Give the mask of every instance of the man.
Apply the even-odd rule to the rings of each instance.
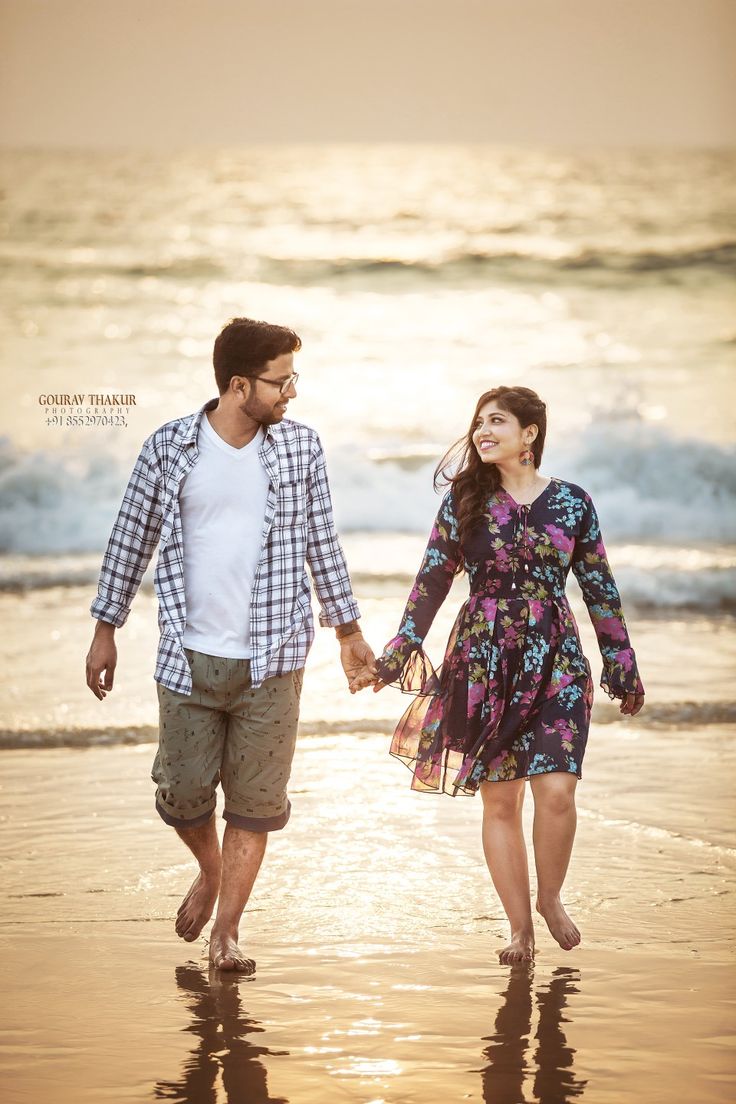
[[[98,621],[86,663],[87,684],[100,701],[112,690],[116,663],[115,628],[123,625],[153,551],[159,547],[155,578],[161,632],[155,673],[159,702],[159,748],[153,765],[157,810],[196,857],[201,869],[177,913],[176,932],[187,942],[197,938],[219,902],[210,940],[210,961],[218,969],[251,972],[255,965],[238,946],[239,923],[264,855],[268,833],[285,827],[291,812],[286,790],[295,743],[303,669],[314,636],[307,562],[321,607],[320,624],[335,628],[343,667],[352,692],[369,677],[373,655],[358,626],[359,612],[334,524],[324,457],[318,436],[311,428],[284,418],[289,401],[297,396],[293,356],[302,346],[298,335],[284,327],[237,317],[216,338],[213,360],[219,395],[195,414],[164,424],[145,441],[133,471],[104,556],[97,594],[90,611]],[[218,780],[222,782],[226,825],[221,851],[213,817]]]

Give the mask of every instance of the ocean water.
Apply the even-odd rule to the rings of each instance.
[[[1,290],[7,308],[0,322],[4,400],[0,417],[0,591],[9,597],[37,589],[63,604],[93,583],[125,483],[143,438],[165,420],[193,411],[215,392],[210,361],[213,339],[225,320],[240,313],[286,323],[302,334],[299,393],[289,412],[318,429],[326,447],[340,531],[349,539],[357,594],[366,601],[390,588],[397,618],[437,505],[431,473],[444,448],[464,432],[478,394],[497,383],[519,383],[536,388],[549,404],[549,430],[543,472],[580,483],[594,495],[626,607],[676,624],[683,615],[730,616],[736,606],[736,403],[736,151],[586,153],[477,147],[287,146],[170,155],[9,152],[1,160]],[[39,396],[95,392],[134,394],[124,426],[51,424]]]

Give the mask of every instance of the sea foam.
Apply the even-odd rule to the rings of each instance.
[[[639,425],[625,421],[593,425],[564,448],[549,448],[543,468],[559,477],[579,485],[593,495],[607,541],[657,541],[665,544],[736,543],[736,451],[731,447],[676,437],[663,428],[648,428],[645,435]],[[0,442],[0,553],[65,554],[103,550],[130,472],[111,456],[95,452],[23,452],[6,439]],[[432,488],[432,474],[438,455],[429,459],[427,448],[418,448],[416,455],[404,448],[386,449],[378,456],[339,446],[327,452],[337,522],[342,532],[428,532],[439,502]]]

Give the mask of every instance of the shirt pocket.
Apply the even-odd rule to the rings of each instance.
[[[307,514],[306,487],[302,482],[293,482],[289,483],[281,483],[279,488],[273,524],[278,527],[298,527],[306,524]]]

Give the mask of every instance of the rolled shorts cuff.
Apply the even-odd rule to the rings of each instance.
[[[227,809],[222,814],[224,819],[233,826],[254,832],[269,832],[283,829],[289,821],[291,813],[291,803],[287,800],[286,810],[282,813],[268,817],[261,818],[241,815]]]
[[[177,828],[187,829],[201,826],[209,821],[215,813],[215,804],[204,812],[191,818],[187,818],[175,817],[161,806],[156,799],[155,804],[156,810],[164,822],[168,825]]]

